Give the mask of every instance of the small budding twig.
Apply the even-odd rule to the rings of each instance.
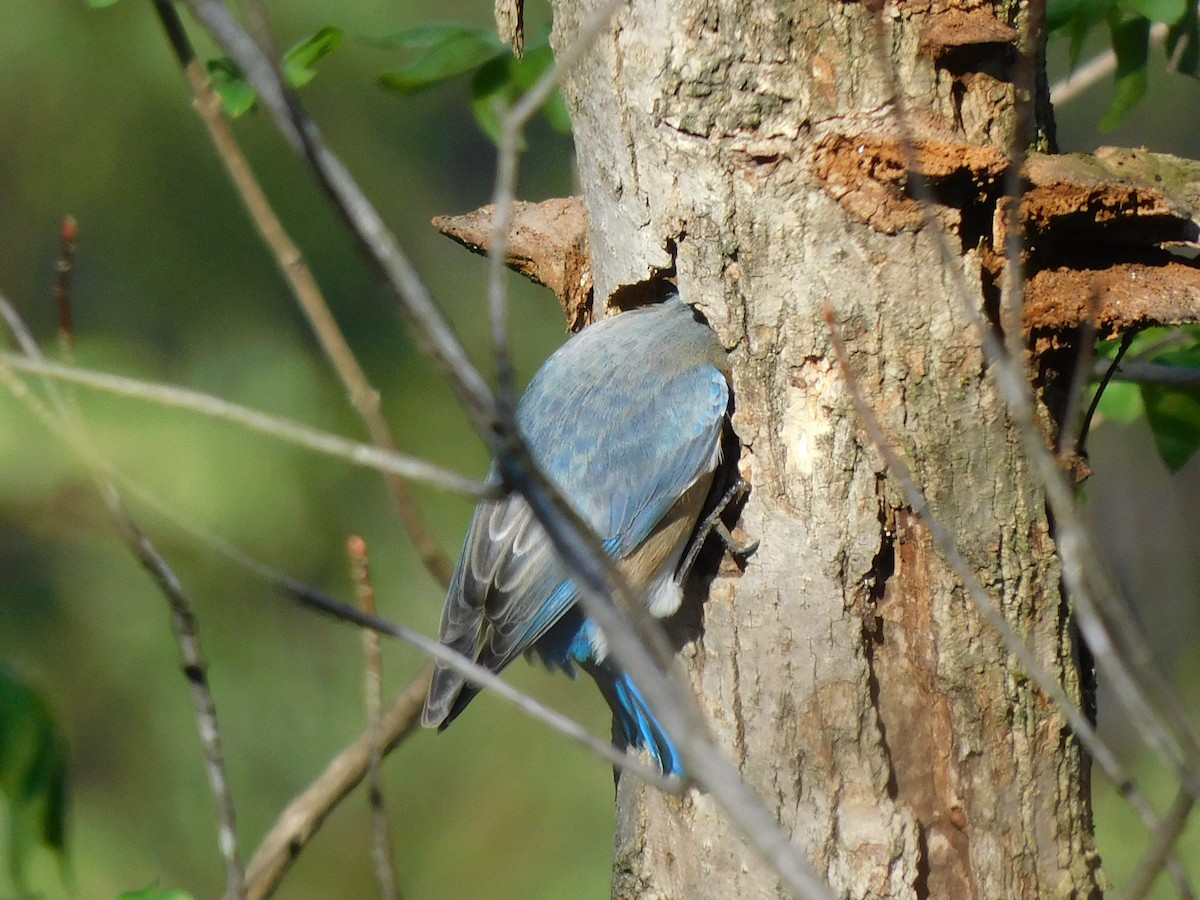
[[[64,360],[71,361],[74,351],[74,334],[70,296],[71,277],[73,272],[77,237],[77,223],[73,216],[68,215],[63,218],[60,230],[60,254],[56,264],[55,296],[59,317],[58,337]]]
[[[369,745],[368,782],[368,799],[372,821],[373,855],[380,895],[383,900],[393,900],[397,897],[396,877],[391,852],[391,840],[389,822],[384,803],[380,774],[382,758],[381,732],[381,651],[379,634],[368,629],[363,631],[364,677],[364,691]],[[376,612],[373,587],[370,580],[366,541],[359,536],[353,535],[347,540],[347,551],[350,559],[352,580],[359,605],[366,614],[374,616]]]

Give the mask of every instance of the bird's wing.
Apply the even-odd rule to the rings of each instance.
[[[600,429],[575,428],[574,441],[545,444],[530,437],[540,464],[603,540],[607,553],[621,559],[645,539],[687,489],[717,464],[723,419],[728,403],[728,385],[723,375],[712,366],[699,366],[668,382],[663,390],[634,398],[613,398]],[[478,597],[486,596],[487,641],[478,661],[497,671],[530,648],[574,604],[578,593],[544,531],[523,499],[515,495],[506,498],[491,516],[485,541],[473,526],[467,549]]]
[[[723,423],[729,400],[729,387],[724,375],[712,366],[699,366],[672,380],[649,403],[637,405],[627,421],[611,439],[617,446],[594,461],[589,479],[594,488],[586,493],[590,501],[599,503],[594,512],[597,519],[607,514],[607,527],[598,524],[601,533],[609,538],[613,555],[621,559],[644,541],[672,507],[700,477],[712,471],[718,464]]]

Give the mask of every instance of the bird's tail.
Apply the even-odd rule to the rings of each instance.
[[[630,677],[610,663],[606,662],[586,667],[595,680],[614,714],[615,720],[614,734],[618,742],[647,751],[664,774],[682,777],[683,771],[678,752],[660,722],[653,714],[641,693]]]

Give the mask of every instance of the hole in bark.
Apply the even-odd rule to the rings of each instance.
[[[885,506],[881,501],[879,514],[880,526],[880,546],[873,558],[871,569],[868,575],[868,605],[862,620],[862,637],[865,661],[867,665],[867,685],[880,736],[880,743],[889,767],[886,788],[889,799],[895,800],[900,792],[888,739],[887,728],[881,711],[880,698],[881,690],[875,666],[875,648],[884,642],[883,618],[877,613],[878,604],[883,600],[888,579],[894,574],[896,561],[894,531],[889,525]]]
[[[914,883],[914,893],[918,900],[929,900],[929,881],[930,873],[928,839],[925,827],[918,823],[918,846],[917,873]]]

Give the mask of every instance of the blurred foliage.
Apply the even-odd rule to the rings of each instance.
[[[0,664],[0,795],[7,804],[8,865],[13,884],[24,893],[29,890],[26,872],[28,860],[38,844],[60,855],[66,850],[67,781],[67,748],[46,700]]]
[[[1147,93],[1152,23],[1168,25],[1166,46],[1170,69],[1196,79],[1200,74],[1200,34],[1197,5],[1193,0],[1048,0],[1046,11],[1047,30],[1052,37],[1066,38],[1069,45],[1069,63],[1072,69],[1078,64],[1089,35],[1096,26],[1102,23],[1107,27],[1110,45],[1116,56],[1117,64],[1114,95],[1098,123],[1101,131],[1112,131]]]
[[[127,892],[120,895],[116,900],[194,900],[193,895],[185,891],[173,889],[160,889],[156,885],[142,890]]]
[[[1200,448],[1200,388],[1180,387],[1147,383],[1143,384],[1123,383],[1118,380],[1108,385],[1100,397],[1098,411],[1111,420],[1128,423],[1141,415],[1145,415],[1161,459],[1171,472],[1179,471]],[[1166,367],[1200,372],[1200,326],[1148,328],[1131,337],[1121,362],[1150,363]],[[1123,338],[1100,342],[1096,356],[1102,360],[1116,360]],[[1116,368],[1116,379],[1120,378],[1120,365]]]

